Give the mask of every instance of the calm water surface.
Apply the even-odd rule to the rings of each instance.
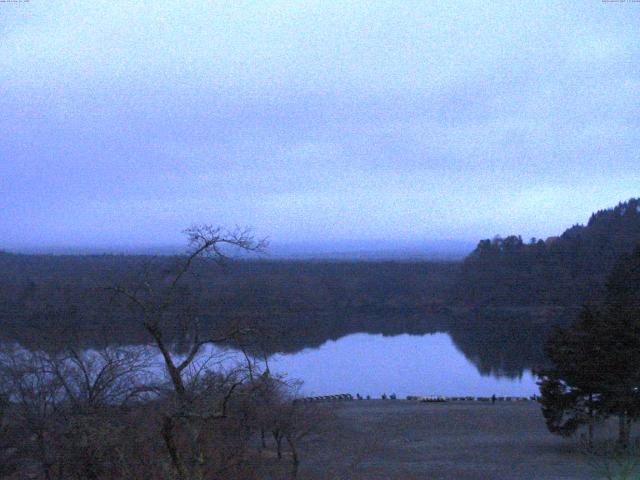
[[[291,354],[276,354],[269,359],[269,366],[272,372],[287,373],[288,377],[304,381],[301,393],[305,395],[320,395],[340,393],[351,393],[378,397],[384,393],[389,394],[394,393],[403,397],[407,395],[488,396],[495,394],[499,396],[529,396],[539,392],[530,370],[525,370],[520,378],[497,377],[490,375],[481,375],[475,365],[458,350],[448,334],[407,335],[385,336],[379,334],[355,333],[334,341],[330,340],[318,348],[310,348]]]

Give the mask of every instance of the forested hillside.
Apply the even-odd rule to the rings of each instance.
[[[388,262],[236,261],[223,266],[202,258],[195,266],[184,287],[182,304],[197,304],[206,315],[201,319],[211,328],[222,328],[230,322],[245,321],[266,323],[291,337],[297,335],[314,336],[306,330],[319,333],[319,337],[335,336],[361,321],[363,315],[395,315],[399,317],[442,308],[458,264],[432,262]],[[174,268],[178,258],[112,255],[78,256],[20,255],[0,253],[0,329],[2,335],[17,338],[62,335],[83,331],[83,338],[104,338],[105,334],[112,336],[114,341],[137,341],[146,338],[144,332],[129,320],[129,312],[115,301],[109,287],[123,282],[130,285],[144,283],[146,277],[159,278]]]
[[[482,240],[474,251],[464,260],[452,293],[452,302],[470,305],[512,306],[517,305],[576,305],[586,302],[597,302],[602,296],[607,276],[619,256],[630,252],[640,241],[640,200],[632,199],[613,208],[599,211],[593,214],[586,225],[576,225],[568,229],[559,237],[551,237],[546,240],[532,239],[526,244],[520,236]]]

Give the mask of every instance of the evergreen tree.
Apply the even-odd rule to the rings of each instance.
[[[551,432],[566,436],[572,435],[581,425],[588,425],[590,445],[593,438],[593,423],[605,414],[602,403],[601,387],[606,373],[597,367],[594,359],[599,357],[602,347],[600,343],[601,335],[607,330],[606,323],[596,309],[585,308],[572,326],[566,329],[559,328],[553,333],[545,347],[545,352],[553,365],[550,369],[538,371],[541,396],[539,400],[548,427]]]
[[[550,337],[545,350],[553,367],[539,372],[542,409],[549,429],[553,433],[569,435],[582,425],[589,425],[589,437],[591,442],[594,420],[614,415],[619,418],[619,444],[624,447],[628,446],[631,423],[640,416],[640,247],[631,255],[621,257],[614,268],[607,283],[607,296],[602,308],[585,308],[569,328],[559,329]]]

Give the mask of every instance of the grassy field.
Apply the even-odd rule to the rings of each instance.
[[[583,454],[576,439],[566,440],[550,434],[545,426],[539,405],[535,402],[483,404],[472,402],[451,402],[439,404],[416,403],[404,400],[391,401],[373,400],[326,404],[323,408],[332,408],[335,414],[322,435],[306,442],[301,453],[300,479],[408,479],[585,479],[602,478]],[[611,426],[600,427],[601,434],[612,435]]]

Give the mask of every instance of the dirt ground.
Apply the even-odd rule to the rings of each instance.
[[[304,443],[301,454],[300,479],[365,479],[369,480],[386,479],[457,479],[587,479],[602,478],[582,452],[577,439],[565,440],[549,433],[545,426],[539,405],[535,402],[483,404],[473,402],[419,403],[403,400],[372,400],[328,404],[322,408],[331,408],[335,414],[321,435]]]

